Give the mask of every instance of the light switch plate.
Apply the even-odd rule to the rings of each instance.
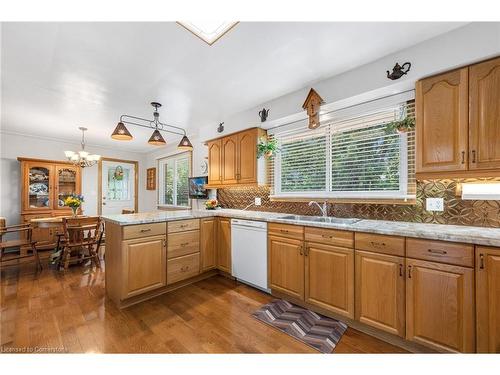
[[[255,203],[254,201],[255,206],[260,206],[261,204],[261,198],[259,197],[255,197]]]
[[[426,198],[426,210],[429,211],[440,211],[440,212],[444,211],[444,199],[442,198]]]

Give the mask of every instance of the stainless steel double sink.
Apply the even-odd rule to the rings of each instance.
[[[334,224],[343,224],[347,225],[354,224],[362,219],[350,218],[344,218],[330,217],[316,216],[294,215],[287,215],[285,216],[278,217],[278,219],[289,220],[299,221],[306,222],[329,223]]]

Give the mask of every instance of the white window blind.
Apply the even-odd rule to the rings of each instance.
[[[158,205],[184,206],[189,206],[188,185],[188,178],[190,175],[191,153],[182,153],[161,159],[159,159],[159,188]]]
[[[279,150],[270,166],[270,174],[274,197],[303,197],[389,199],[402,199],[413,198],[415,194],[415,139],[414,130],[400,133],[388,125],[392,122],[403,119],[407,116],[414,118],[414,102],[411,100],[388,105],[386,101],[380,106],[370,102],[370,109],[363,111],[350,108],[349,112],[325,122],[316,130],[307,129],[305,123],[298,126],[287,126],[270,132],[270,137],[277,139]]]

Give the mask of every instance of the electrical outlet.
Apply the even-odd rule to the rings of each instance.
[[[442,198],[426,198],[426,210],[429,211],[444,211],[444,199]]]
[[[262,204],[261,199],[260,197],[255,197],[255,206],[260,206]]]

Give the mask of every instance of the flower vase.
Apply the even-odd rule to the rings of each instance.
[[[72,212],[72,216],[75,217],[79,216],[78,215],[78,208],[80,207],[71,207]]]

